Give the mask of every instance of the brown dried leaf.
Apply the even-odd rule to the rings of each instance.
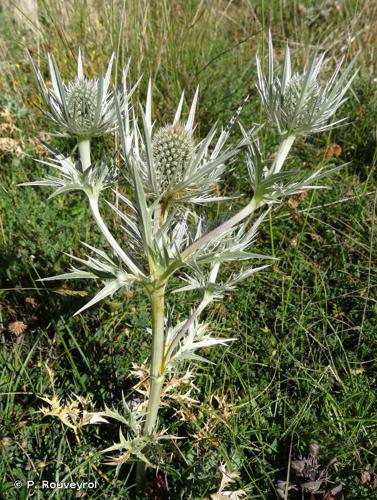
[[[240,476],[236,470],[228,471],[226,464],[220,464],[219,469],[222,475],[220,486],[218,491],[210,496],[211,500],[239,500],[245,497],[246,491],[241,489],[234,491],[229,491],[225,490],[226,486],[235,482],[235,480]]]
[[[24,154],[23,150],[22,149],[22,143],[19,141],[15,139],[8,137],[0,137],[0,154],[3,156],[14,156],[19,158],[23,156]]]
[[[211,406],[216,408],[217,410],[217,414],[222,421],[226,424],[229,420],[229,419],[233,414],[234,405],[226,402],[226,396],[224,396],[220,399],[217,395],[213,395],[210,400],[210,402]]]
[[[17,337],[18,337],[24,333],[27,329],[28,327],[24,322],[15,320],[17,321],[10,322],[8,326],[8,328],[9,332],[13,334]]]
[[[361,474],[360,480],[362,484],[366,484],[370,483],[372,477],[369,471],[370,470],[363,470]]]
[[[60,400],[55,394],[51,398],[46,396],[39,398],[48,403],[50,407],[41,407],[40,412],[45,416],[51,416],[59,418],[62,423],[76,432],[82,426],[101,423],[108,423],[104,417],[105,413],[88,411],[91,406],[91,400],[74,394],[65,401]]]
[[[341,146],[335,143],[332,143],[326,147],[321,150],[321,152],[326,159],[329,159],[334,157],[338,157],[342,154],[342,150]]]
[[[305,199],[307,195],[307,192],[303,191],[305,192],[299,193],[301,194],[294,195],[289,198],[287,203],[288,207],[289,208],[293,218],[295,219],[298,224],[302,225],[303,221],[297,210],[297,208],[300,202],[301,201]]]
[[[365,372],[365,368],[361,367],[357,368],[350,368],[349,370],[351,375],[359,375]]]
[[[13,442],[13,440],[9,437],[3,437],[1,440],[1,445],[5,447],[11,446]]]
[[[377,475],[373,470],[370,464],[366,464],[363,471],[362,472],[360,478],[361,483],[364,484],[372,485],[373,487],[377,488]]]
[[[295,210],[298,206],[299,202],[297,198],[298,197],[293,196],[289,198],[287,202],[288,206],[291,210]]]
[[[38,307],[38,304],[35,298],[31,297],[26,297],[25,302],[31,306],[31,307],[36,308]]]

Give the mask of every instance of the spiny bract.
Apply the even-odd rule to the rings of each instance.
[[[157,181],[162,191],[172,185],[177,184],[184,179],[186,170],[190,164],[194,153],[194,143],[191,134],[180,124],[172,124],[159,129],[154,136],[152,143],[152,149]]]

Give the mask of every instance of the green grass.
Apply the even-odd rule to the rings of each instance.
[[[152,76],[156,90],[155,110],[163,123],[171,118],[179,94],[184,87],[190,96],[200,84],[199,133],[207,131],[216,119],[224,124],[253,85],[256,50],[265,51],[266,32],[270,25],[280,51],[287,37],[292,42],[294,59],[302,62],[314,44],[328,49],[332,63],[343,53],[349,59],[358,51],[362,69],[343,111],[349,118],[347,126],[296,144],[292,161],[308,169],[324,161],[323,148],[332,142],[341,145],[342,154],[332,162],[349,162],[340,173],[325,181],[329,189],[310,194],[298,205],[299,224],[285,204],[275,210],[259,236],[258,252],[273,252],[280,259],[273,268],[257,275],[206,314],[217,333],[238,338],[231,348],[222,348],[206,353],[214,364],[197,368],[193,398],[199,400],[186,409],[187,421],[178,420],[179,404],[161,411],[161,425],[171,424],[169,432],[186,438],[166,446],[164,456],[171,499],[204,499],[216,491],[220,482],[219,464],[224,461],[240,470],[238,485],[247,491],[247,499],[275,499],[277,481],[287,477],[290,459],[304,453],[309,442],[319,442],[323,461],[336,455],[338,462],[329,472],[335,484],[344,483],[347,500],[377,498],[375,486],[361,482],[361,474],[368,463],[377,471],[377,406],[375,389],[377,346],[376,241],[376,147],[377,87],[373,80],[377,59],[372,41],[377,32],[376,6],[368,1],[318,2],[311,1],[229,2],[221,1],[99,2],[41,0],[39,4],[39,26],[12,22],[9,9],[1,12],[1,108],[10,108],[16,129],[12,133],[30,156],[17,158],[1,153],[0,180],[1,338],[0,361],[1,453],[0,470],[2,499],[27,498],[26,489],[14,490],[14,480],[99,480],[100,489],[90,494],[90,498],[134,498],[129,466],[124,466],[118,479],[96,452],[117,440],[117,426],[86,427],[80,435],[81,444],[53,418],[41,418],[39,394],[53,394],[46,364],[54,371],[56,393],[92,395],[98,409],[119,403],[123,391],[127,394],[134,382],[128,377],[132,362],[143,363],[148,354],[149,305],[144,297],[118,295],[75,319],[72,315],[95,290],[79,283],[45,285],[35,280],[68,269],[69,259],[63,252],[79,254],[81,241],[102,244],[82,197],[68,196],[48,201],[43,190],[17,187],[18,183],[37,176],[43,169],[30,159],[37,155],[27,140],[48,125],[36,108],[35,86],[24,51],[26,45],[45,67],[45,50],[50,49],[68,73],[74,69],[73,55],[78,45],[84,46],[91,72],[116,49],[120,64],[132,55],[131,76]],[[227,178],[223,190],[247,192],[245,168],[241,163]],[[260,119],[259,101],[254,93],[240,120],[247,125]],[[10,322],[17,320],[29,325],[27,331],[17,338],[8,331]],[[72,493],[38,492],[34,498],[73,498]],[[266,152],[275,143],[274,135],[267,129],[262,135]],[[189,307],[176,298],[175,311],[186,314]],[[69,150],[63,141],[53,139],[53,144]],[[141,98],[145,93],[146,77],[138,91]],[[109,141],[98,145],[106,151],[111,145]],[[109,482],[99,475],[98,468],[109,477]]]

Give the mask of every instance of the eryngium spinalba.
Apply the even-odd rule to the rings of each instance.
[[[345,95],[358,71],[352,73],[354,62],[353,60],[340,76],[343,58],[338,64],[330,79],[323,85],[319,80],[319,75],[324,62],[324,54],[318,55],[314,54],[302,72],[292,74],[290,51],[287,45],[281,79],[274,70],[274,58],[272,40],[270,32],[269,41],[269,51],[268,72],[266,77],[258,56],[256,60],[257,64],[258,80],[256,86],[262,100],[267,120],[278,129],[279,133],[283,136],[293,135],[293,136],[310,134],[325,131],[343,122],[343,119],[330,122],[338,109],[345,101]]]
[[[48,59],[52,88],[47,87],[40,71],[30,57],[36,78],[47,108],[46,115],[63,131],[58,135],[73,136],[79,140],[83,140],[104,135],[115,130],[117,120],[113,92],[109,90],[111,74],[114,58],[114,53],[109,62],[105,77],[101,76],[94,79],[88,79],[84,76],[84,72],[81,51],[78,51],[77,74],[76,79],[65,83],[62,79],[54,58],[50,53]]]

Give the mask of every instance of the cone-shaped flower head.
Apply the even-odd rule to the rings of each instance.
[[[62,131],[62,135],[74,136],[81,140],[104,135],[116,129],[116,112],[113,92],[109,90],[112,67],[114,59],[114,54],[111,58],[104,78],[100,76],[94,79],[88,79],[84,76],[84,72],[81,51],[79,50],[78,57],[77,76],[75,80],[64,82],[62,79],[53,56],[48,55],[49,68],[52,88],[47,87],[40,71],[31,60],[41,93],[48,108],[46,115],[55,122]]]
[[[67,113],[71,119],[75,118],[76,125],[82,130],[86,130],[91,127],[95,119],[97,100],[97,81],[82,79],[77,79],[76,81],[68,83],[66,90],[67,98]]]
[[[153,138],[152,143],[152,150],[157,182],[161,190],[165,190],[171,185],[177,184],[183,180],[186,172],[194,155],[194,142],[190,133],[180,124],[175,124],[158,129]]]
[[[258,78],[257,89],[262,99],[266,116],[269,122],[276,127],[281,135],[305,135],[324,131],[334,127],[344,120],[330,121],[345,99],[345,95],[351,84],[357,72],[352,72],[354,61],[339,75],[343,60],[340,61],[331,77],[324,85],[319,82],[319,74],[324,62],[324,54],[319,56],[315,54],[311,59],[302,72],[292,73],[289,47],[287,46],[281,79],[274,70],[274,58],[271,33],[269,39],[269,59],[267,76],[265,75],[258,57],[257,62]]]

